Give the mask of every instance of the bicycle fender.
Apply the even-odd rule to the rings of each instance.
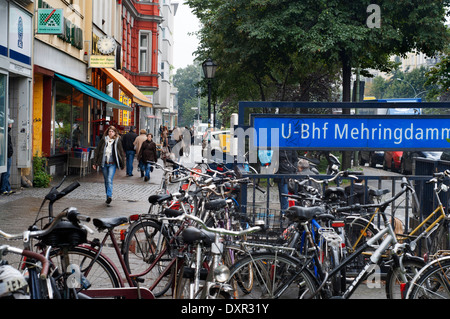
[[[350,215],[345,218],[345,222],[346,221],[349,219],[353,219],[350,223],[350,224],[355,222],[358,221],[362,221],[366,224],[370,224],[369,223],[373,226],[375,230],[380,231],[380,229],[372,222],[371,222],[367,219],[363,217],[354,215]]]

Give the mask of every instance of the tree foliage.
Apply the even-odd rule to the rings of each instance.
[[[430,86],[431,88],[427,94],[428,98],[435,99],[439,97],[443,97],[447,100],[449,94],[450,84],[450,48],[448,45],[439,57],[440,61],[433,67],[429,71],[427,74],[428,78],[426,85]]]
[[[366,0],[351,1],[339,0],[304,0],[300,1],[278,0],[187,0],[188,4],[203,24],[203,28],[199,31],[200,46],[197,52],[200,62],[210,56],[219,66],[216,82],[216,96],[238,99],[259,100],[301,100],[305,101],[328,100],[334,97],[328,91],[319,89],[321,81],[326,81],[328,88],[333,87],[340,68],[344,89],[344,100],[349,100],[349,95],[351,68],[372,68],[384,71],[390,71],[393,65],[389,58],[392,54],[403,55],[413,50],[425,53],[431,57],[447,43],[447,34],[444,26],[446,1],[436,0],[382,0],[377,2],[381,10],[381,28],[369,28],[366,23],[368,17],[367,8],[372,1]]]
[[[435,101],[435,99],[430,99],[427,95],[427,93],[436,87],[433,85],[429,85],[427,76],[429,69],[423,66],[408,72],[403,72],[399,70],[395,70],[390,74],[390,78],[386,79],[380,76],[375,77],[369,91],[367,93],[368,95],[373,94],[377,99],[396,98],[420,98],[424,101]]]
[[[198,107],[199,99],[199,91],[200,89],[199,82],[201,78],[200,69],[200,65],[189,65],[185,68],[176,69],[177,71],[173,78],[174,85],[178,90],[178,125],[182,127],[185,126],[191,126],[198,117],[198,110],[192,110]],[[200,98],[200,110],[202,119],[207,120],[207,112],[205,104],[205,98]]]

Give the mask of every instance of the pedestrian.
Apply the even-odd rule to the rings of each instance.
[[[164,126],[163,129],[161,147],[161,152],[160,156],[164,163],[164,166],[167,166],[166,160],[171,157],[170,156],[171,152],[169,142],[169,132],[166,126]]]
[[[277,174],[296,174],[298,170],[297,171],[297,166],[298,158],[297,151],[293,150],[279,150],[279,165],[278,169]],[[289,194],[289,177],[285,177],[283,178],[276,178],[275,182],[276,181],[278,185],[280,204],[281,211],[281,215],[284,216],[285,212],[289,206],[289,202],[287,197],[281,194]]]
[[[183,130],[179,127],[175,126],[172,131],[169,142],[171,153],[173,153],[177,162],[180,160],[180,156],[184,155],[183,154]]]
[[[120,140],[120,136],[117,130],[114,126],[110,126],[105,132],[95,151],[93,162],[93,168],[95,171],[98,167],[102,167],[102,170],[104,178],[106,194],[106,203],[108,207],[112,200],[113,186],[113,180],[117,167],[121,169],[125,169],[125,153],[123,149],[122,143]]]
[[[297,168],[300,175],[316,175],[316,173],[311,170],[310,165],[308,160],[304,159],[299,159],[297,164]]]
[[[7,171],[1,174],[1,180],[0,193],[4,195],[9,195],[14,193],[15,192],[11,190],[10,180],[9,182],[10,177],[12,160],[13,152],[13,148],[11,132],[12,130],[12,125],[14,122],[14,120],[8,118],[8,139],[7,160]]]
[[[130,176],[129,177],[133,176],[132,172],[133,170],[133,164],[136,153],[134,142],[137,136],[138,136],[135,132],[135,127],[131,125],[130,130],[130,131],[123,136],[121,140],[122,140],[123,148],[125,152],[126,156],[126,176]]]
[[[135,138],[134,144],[136,152],[136,154],[139,154],[142,144],[147,140],[147,133],[145,129],[141,129],[140,131],[140,135]],[[141,176],[141,178],[144,177],[144,170],[143,163],[140,161],[138,161],[139,168]]]
[[[142,168],[145,172],[144,182],[145,180],[146,182],[150,180],[150,172],[152,168],[152,166],[149,162],[149,161],[153,162],[157,162],[158,159],[157,154],[156,145],[152,139],[153,139],[153,134],[149,133],[148,135],[147,133],[147,141],[143,142],[138,155],[138,160],[143,164],[141,171],[142,173]]]

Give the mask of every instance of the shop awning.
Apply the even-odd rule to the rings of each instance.
[[[107,103],[107,106],[124,110],[131,111],[132,108],[111,97],[105,93],[97,89],[92,86],[76,80],[54,73],[58,78],[64,81],[72,86],[76,89],[85,94],[91,97],[96,99]]]
[[[147,97],[140,91],[126,78],[120,73],[111,68],[101,68],[112,80],[120,85],[123,91],[125,91],[132,99],[136,103],[142,106],[149,107],[153,107],[153,105]]]

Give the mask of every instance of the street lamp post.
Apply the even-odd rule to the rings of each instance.
[[[414,99],[416,97],[417,95],[416,89],[412,86],[412,84],[405,80],[398,78],[396,79],[399,81],[407,83],[413,90],[415,95]]]
[[[209,58],[204,62],[202,64],[203,72],[205,77],[208,81],[208,129],[211,128],[211,80],[214,78],[217,67],[217,65],[213,62],[211,58]]]

